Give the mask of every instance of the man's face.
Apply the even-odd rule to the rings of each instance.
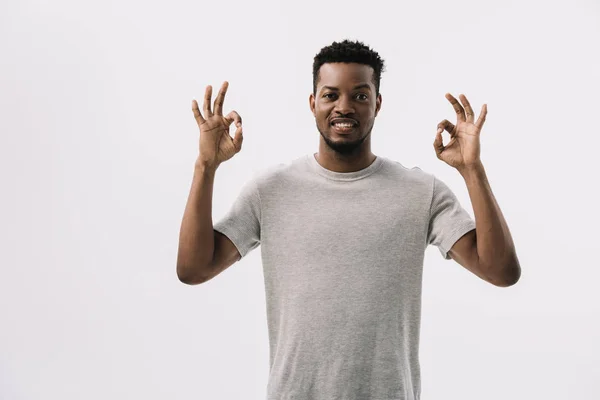
[[[326,144],[333,150],[341,154],[347,155],[356,153],[362,144],[369,136],[374,124],[374,120],[377,115],[381,105],[381,95],[376,96],[375,87],[372,81],[373,68],[367,65],[352,63],[325,63],[320,68],[320,72],[316,90],[316,96],[311,93],[309,100],[311,109],[315,118],[317,127]],[[352,127],[348,128],[341,125],[334,125],[335,120],[339,118],[354,120]]]

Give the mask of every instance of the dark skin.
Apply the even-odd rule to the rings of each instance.
[[[377,158],[371,151],[371,132],[375,118],[380,110],[382,99],[381,94],[376,95],[376,88],[372,81],[373,68],[367,65],[352,63],[326,63],[320,69],[316,95],[311,94],[309,98],[310,106],[316,121],[317,128],[321,134],[319,150],[315,156],[320,165],[335,172],[354,172],[367,167]],[[358,121],[359,125],[353,132],[347,135],[339,135],[334,132],[330,122],[334,117],[342,117],[351,118]],[[366,85],[366,87],[354,89],[357,85]]]
[[[473,109],[464,95],[460,95],[460,102],[448,92],[445,97],[453,107],[457,117],[456,125],[446,120],[439,123],[433,146],[437,157],[457,170],[465,180],[473,207],[476,225],[475,229],[462,236],[449,251],[449,256],[462,266],[482,279],[499,287],[511,286],[519,280],[521,272],[513,241],[507,224],[492,192],[480,156],[480,135],[487,113],[487,104],[483,105],[479,118],[475,122]],[[370,66],[354,63],[327,63],[321,66],[315,95],[311,93],[309,101],[320,135],[319,151],[314,156],[321,166],[334,172],[354,172],[368,167],[377,157],[371,151],[371,131],[376,117],[381,107],[382,97],[376,91],[372,79],[374,70]],[[334,133],[330,120],[337,117],[352,118],[360,123],[352,133],[343,135]],[[441,133],[446,130],[452,139],[444,146]]]

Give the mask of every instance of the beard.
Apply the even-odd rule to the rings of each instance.
[[[340,155],[347,156],[354,155],[360,152],[360,149],[364,141],[368,138],[371,133],[373,125],[369,128],[367,133],[357,139],[349,139],[342,137],[342,140],[331,140],[330,136],[320,129],[317,122],[317,128],[325,142],[328,147],[332,150]],[[354,134],[350,134],[349,136]]]

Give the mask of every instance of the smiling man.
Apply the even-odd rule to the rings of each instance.
[[[242,119],[234,110],[224,117],[221,112],[228,83],[224,83],[215,101],[214,114],[210,107],[212,88],[207,86],[202,117],[195,100],[192,107],[200,128],[200,152],[180,234],[177,274],[184,283],[195,284],[209,281],[260,245],[266,293],[270,356],[270,369],[266,399],[327,400],[419,400],[421,393],[419,338],[424,253],[428,245],[437,246],[443,258],[454,260],[480,278],[498,287],[512,286],[520,277],[520,267],[509,230],[491,191],[479,154],[479,138],[488,108],[484,105],[478,120],[464,95],[459,103],[450,93],[445,95],[458,117],[455,125],[446,120],[440,121],[433,143],[436,156],[462,174],[469,192],[476,220],[471,218],[445,183],[417,167],[407,168],[397,161],[371,153],[371,133],[382,104],[379,81],[385,64],[378,54],[360,42],[345,41],[325,47],[313,59],[313,90],[308,99],[320,136],[319,151],[267,169],[246,183],[228,213],[213,226],[211,216],[212,187],[217,167],[242,149]],[[440,133],[446,128],[452,139],[444,147]],[[237,128],[234,139],[228,135],[229,125],[235,121]]]

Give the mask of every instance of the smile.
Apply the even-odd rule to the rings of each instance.
[[[348,124],[335,124],[331,126],[336,133],[348,133],[353,131],[356,127],[356,125]]]

